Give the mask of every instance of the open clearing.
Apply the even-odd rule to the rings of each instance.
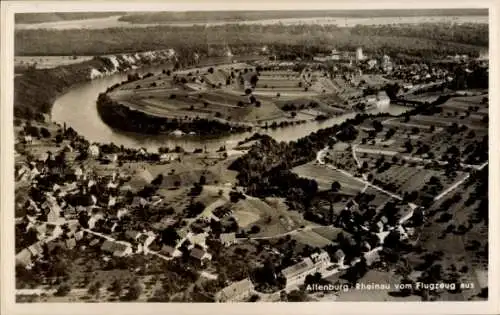
[[[353,195],[356,194],[362,190],[364,186],[363,184],[340,172],[330,168],[310,162],[296,167],[292,169],[293,172],[302,177],[316,180],[318,184],[318,188],[321,190],[327,190],[331,189],[331,184],[336,181],[340,182],[341,187],[340,192]]]

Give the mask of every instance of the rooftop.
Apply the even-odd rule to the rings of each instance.
[[[232,284],[222,289],[218,294],[228,300],[230,300],[246,292],[253,290],[254,287],[252,282],[247,278],[240,281],[232,283]]]
[[[302,261],[296,264],[286,268],[282,270],[282,273],[286,278],[295,276],[311,269],[314,265],[311,259],[307,258]]]

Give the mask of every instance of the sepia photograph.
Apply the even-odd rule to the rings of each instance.
[[[2,202],[2,213],[9,212],[10,253],[1,252],[12,271],[13,304],[40,305],[105,303],[126,308],[127,303],[167,304],[186,303],[232,304],[269,302],[298,305],[291,302],[360,302],[416,302],[434,307],[442,302],[491,302],[489,204],[490,102],[491,10],[486,5],[443,8],[364,8],[360,6],[292,9],[277,1],[274,9],[259,9],[259,5],[228,9],[193,3],[188,10],[165,6],[153,11],[110,1],[105,9],[49,10],[26,9],[12,13],[10,75],[11,97],[8,120],[2,119],[2,134],[7,128],[12,138],[6,146],[2,138],[2,153],[11,155],[12,163],[1,167],[11,181],[2,178],[2,191],[6,185],[12,194],[9,208]]]

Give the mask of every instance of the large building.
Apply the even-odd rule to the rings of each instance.
[[[321,251],[320,253],[316,253],[296,264],[282,270],[282,274],[286,280],[286,287],[288,288],[296,286],[303,284],[307,275],[312,275],[317,272],[321,273],[325,271],[328,266],[330,266],[330,258],[327,252]]]

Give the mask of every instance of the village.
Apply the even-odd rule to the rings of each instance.
[[[487,223],[488,119],[487,59],[458,54],[441,59],[409,61],[405,57],[363,52],[363,47],[318,53],[310,58],[280,55],[265,48],[245,61],[228,51],[232,63],[196,65],[184,69],[167,64],[159,73],[133,74],[99,94],[96,106],[103,121],[114,129],[151,135],[163,134],[177,139],[227,136],[236,133],[255,133],[227,149],[222,140],[219,149],[172,147],[160,147],[157,151],[88,141],[65,123],[53,123],[49,119],[14,119],[15,142],[16,294],[18,301],[68,302],[73,301],[212,302],[345,301],[358,299],[357,283],[375,281],[412,284],[438,281],[475,283],[469,290],[445,289],[430,292],[425,288],[372,292],[374,300],[409,301],[425,300],[482,299],[487,293]],[[277,141],[266,133],[279,128],[303,128],[349,114],[353,116],[320,129],[319,124],[309,135],[288,141]],[[307,290],[310,285],[317,287],[333,285],[337,290]],[[443,254],[449,247],[453,250],[449,257]]]

